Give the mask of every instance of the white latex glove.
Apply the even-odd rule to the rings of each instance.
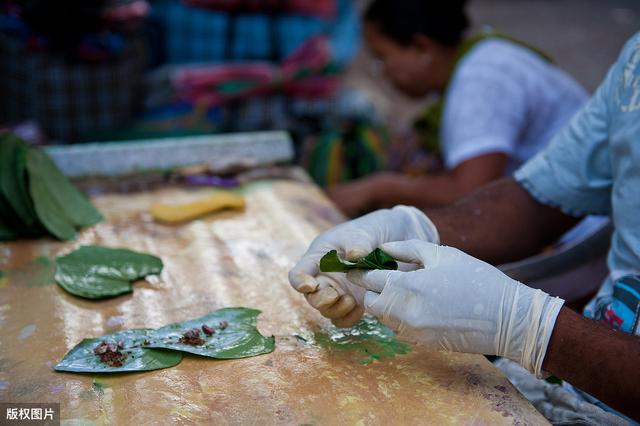
[[[399,261],[421,264],[424,268],[409,272],[376,270],[372,271],[350,271],[347,275],[349,280],[367,290],[364,301],[366,311],[374,315],[397,332],[398,336],[421,342],[432,348],[460,352],[496,355],[512,359],[540,377],[543,361],[556,319],[564,300],[550,296],[542,291],[530,288],[508,277],[496,268],[457,249],[413,240],[383,244],[379,247]]]
[[[439,236],[435,226],[425,214],[414,207],[397,206],[391,209],[379,210],[339,225],[326,231],[315,238],[306,252],[298,262],[289,272],[289,281],[294,288],[305,295],[309,303],[327,317],[332,319],[335,325],[343,328],[352,325],[362,316],[364,290],[357,286],[350,284],[344,273],[319,273],[319,261],[329,250],[336,250],[340,256],[348,260],[357,260],[367,255],[381,244],[392,241],[418,239],[439,243]]]

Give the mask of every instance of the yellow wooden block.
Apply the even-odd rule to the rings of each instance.
[[[151,206],[151,214],[156,221],[171,223],[176,223],[188,221],[210,213],[225,209],[243,209],[245,206],[245,201],[243,197],[230,192],[223,192],[221,191],[209,197],[183,204],[176,204],[156,203]]]

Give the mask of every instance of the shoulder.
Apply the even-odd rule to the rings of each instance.
[[[582,103],[586,97],[586,93],[575,79],[561,69],[532,50],[515,42],[498,38],[489,38],[478,43],[461,59],[452,76],[448,90],[448,96],[461,93],[476,92],[486,93],[490,97],[504,97],[506,93],[510,96],[552,99],[563,97]]]
[[[493,70],[500,71],[501,74],[508,70],[520,70],[524,71],[540,68],[548,68],[551,64],[531,50],[514,42],[497,38],[489,38],[478,43],[462,58],[456,69],[455,73],[460,75],[477,74],[477,70]]]
[[[619,60],[627,62],[640,54],[640,30],[630,38],[625,44],[621,52]]]
[[[626,42],[620,54],[616,63],[622,84],[625,87],[633,85],[633,82],[637,81],[637,78],[640,74],[640,32],[638,32]]]
[[[615,64],[611,69],[605,81],[603,90],[610,97],[608,101],[613,101],[616,109],[626,112],[636,111],[640,110],[640,32],[638,32],[626,42]]]

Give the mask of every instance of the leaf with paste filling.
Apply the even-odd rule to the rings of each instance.
[[[347,261],[339,257],[336,250],[331,250],[322,257],[319,264],[321,272],[346,272],[353,269],[365,269],[369,270],[376,269],[397,270],[398,265],[395,259],[380,249],[378,248],[356,262]]]
[[[168,325],[153,332],[148,347],[172,349],[212,358],[231,359],[249,357],[272,352],[276,346],[274,336],[266,337],[260,334],[256,327],[256,319],[261,311],[254,309],[239,307],[221,309],[199,318]],[[191,331],[191,344],[185,342],[185,333]]]
[[[131,283],[148,275],[158,274],[162,271],[163,265],[161,259],[155,256],[124,249],[118,249],[95,246],[83,246],[69,254],[57,258],[55,278],[56,282],[67,291],[78,296],[93,299],[106,298],[133,291]]]
[[[182,353],[168,350],[143,348],[146,341],[147,342],[153,330],[149,329],[133,329],[118,332],[95,338],[84,339],[66,354],[62,360],[54,367],[56,371],[90,373],[116,373],[155,370],[175,366],[182,360]],[[100,354],[98,348],[107,346],[111,349]]]
[[[271,352],[275,349],[275,338],[262,336],[256,328],[256,319],[261,311],[249,308],[237,307],[221,309],[199,318],[169,325],[156,330],[150,329],[136,329],[121,331],[95,338],[85,339],[68,352],[54,368],[58,371],[96,373],[115,373],[153,370],[177,365],[182,358],[182,351],[211,358],[230,359],[250,357]],[[190,337],[185,343],[185,334]]]

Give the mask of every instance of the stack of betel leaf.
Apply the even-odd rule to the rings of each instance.
[[[176,365],[182,360],[183,353],[189,353],[209,358],[226,359],[244,358],[273,352],[275,345],[275,337],[265,337],[256,329],[256,320],[261,311],[249,308],[236,307],[220,309],[197,319],[171,324],[157,329],[134,329],[121,331],[94,338],[85,339],[68,352],[65,356],[54,368],[58,371],[88,373],[116,373],[155,370]]]
[[[104,219],[98,210],[74,187],[45,153],[39,149],[30,147],[13,135],[0,135],[0,241],[12,240],[21,237],[37,237],[49,234],[61,240],[69,240],[75,237],[77,229],[95,224]]]

